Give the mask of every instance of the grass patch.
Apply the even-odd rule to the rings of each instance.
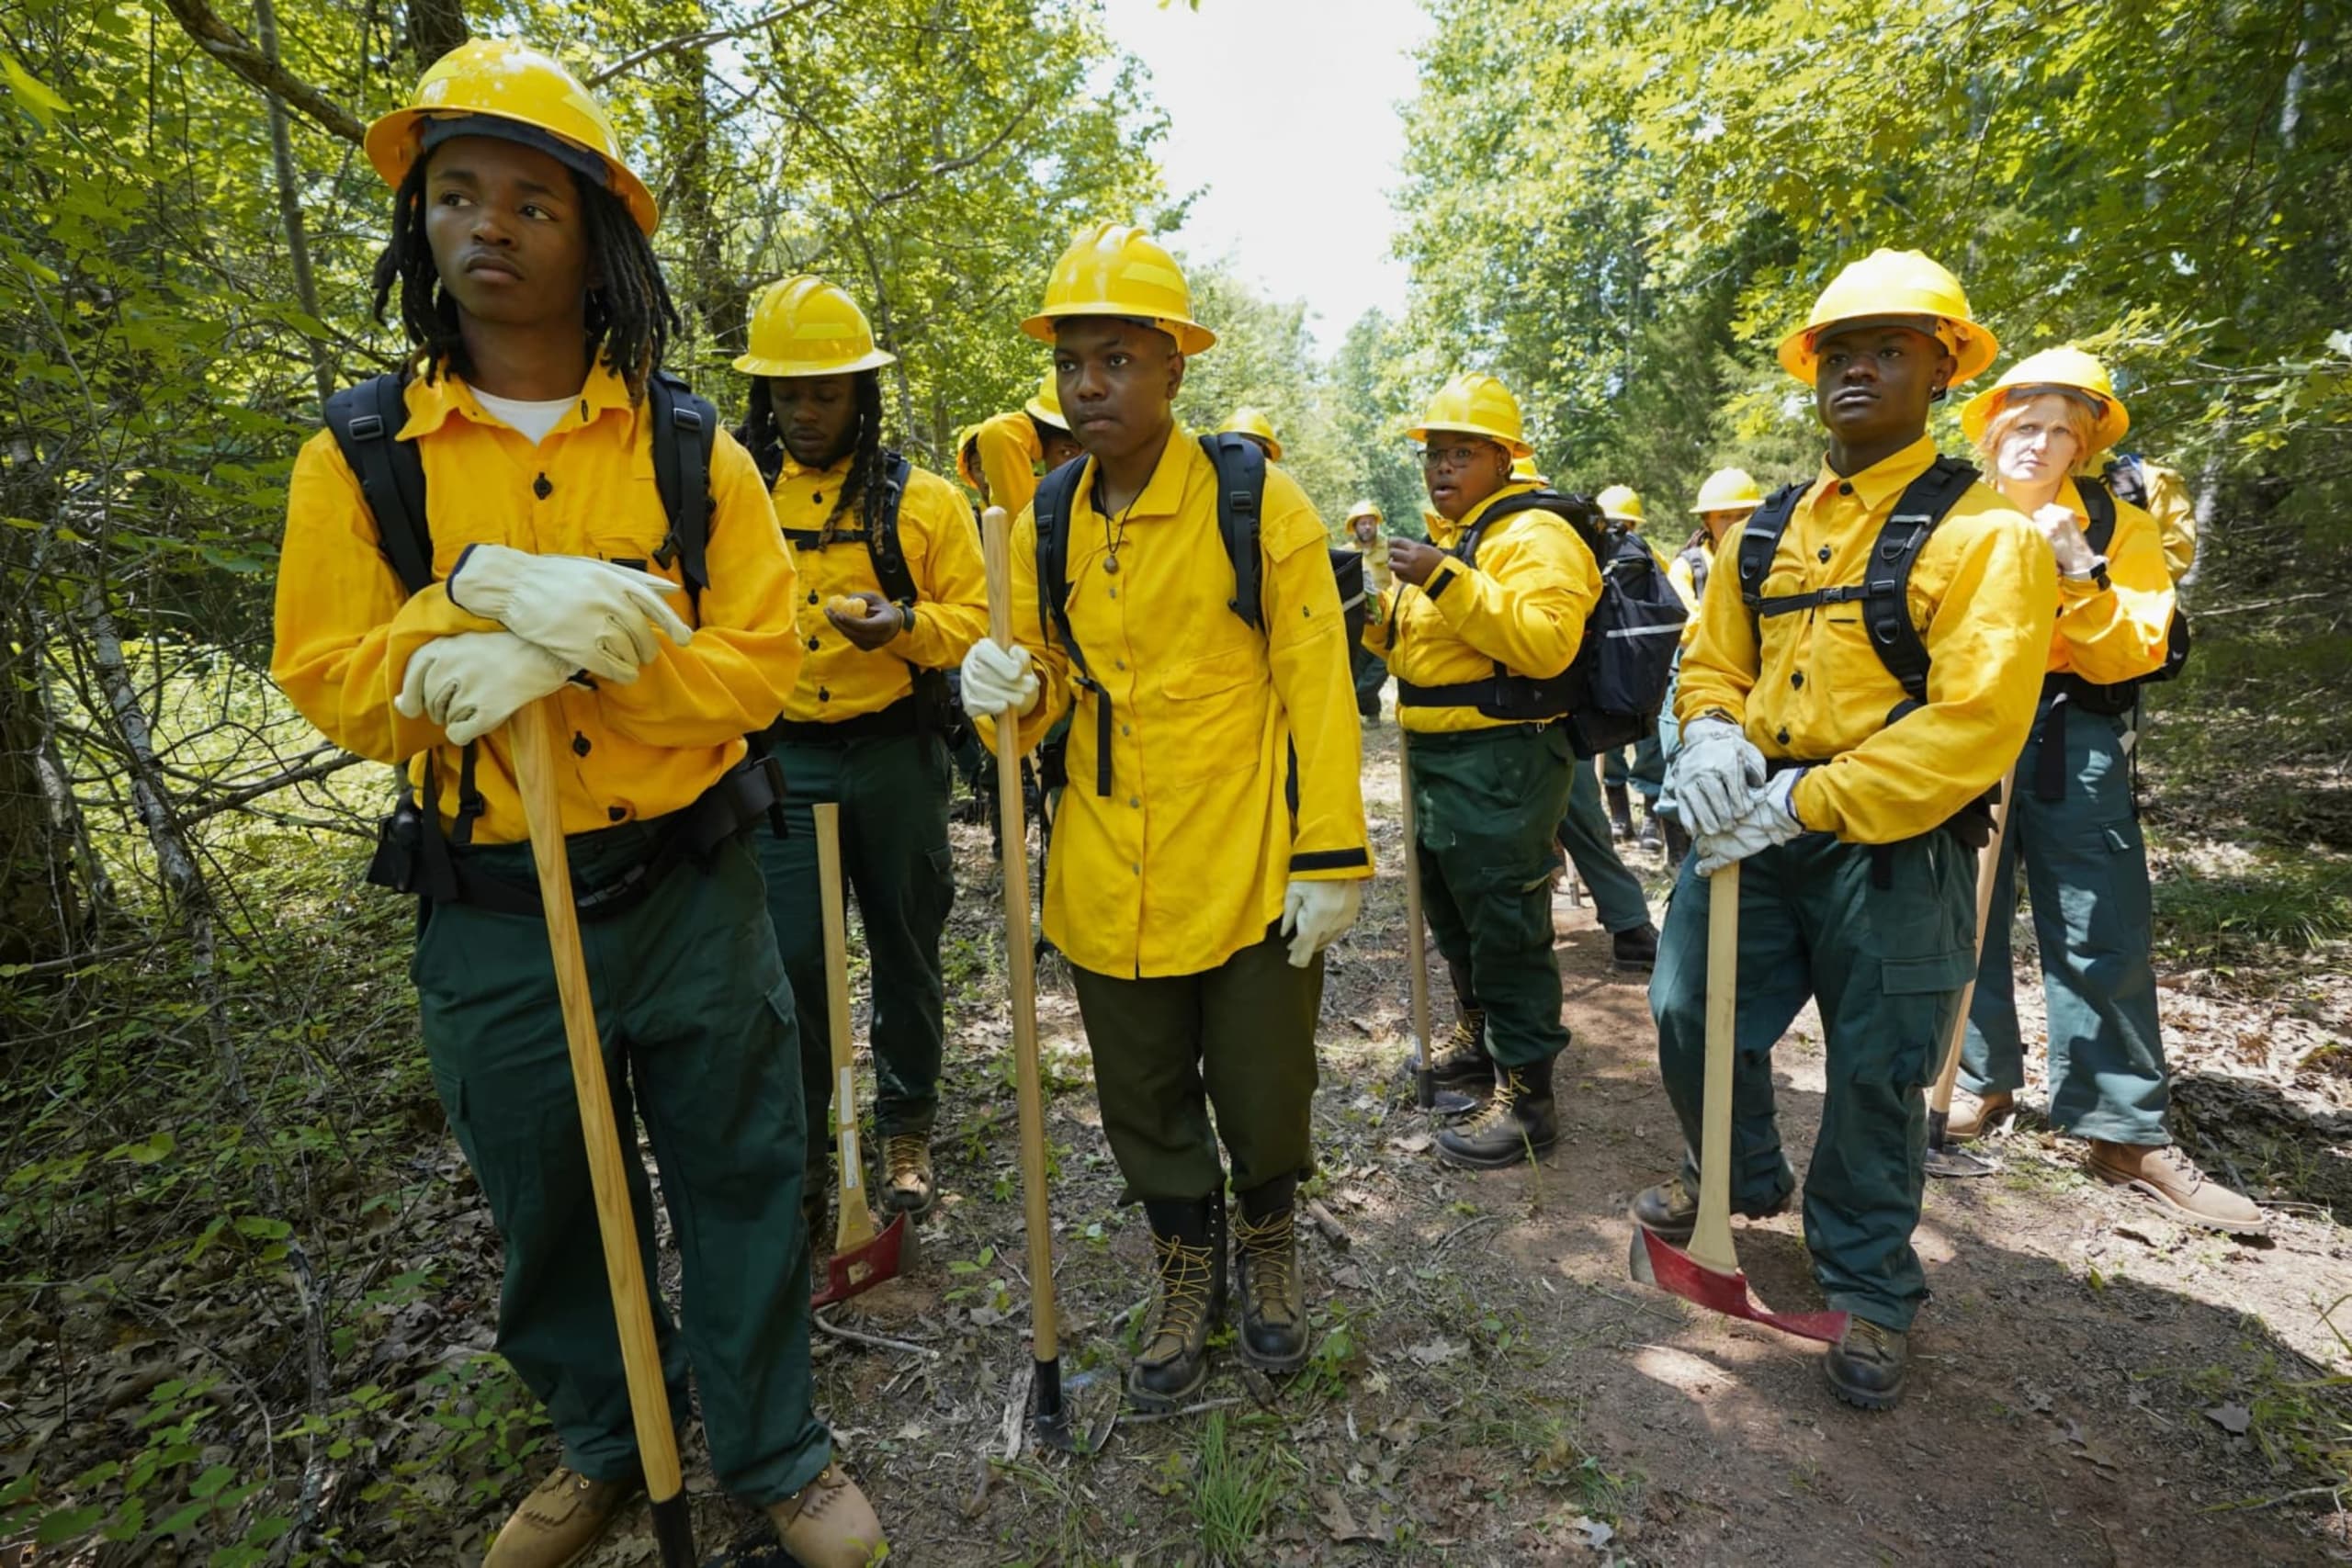
[[[2264,854],[2246,871],[2208,874],[2176,865],[2153,888],[2157,944],[2167,957],[2200,961],[2259,956],[2265,950],[2306,951],[2352,934],[2352,864],[2327,856]]]
[[[1246,1447],[1235,1441],[1222,1412],[1211,1413],[1203,1430],[1190,1502],[1202,1549],[1211,1562],[1235,1565],[1263,1561],[1260,1543],[1277,1500],[1284,1492],[1283,1456],[1277,1447]]]

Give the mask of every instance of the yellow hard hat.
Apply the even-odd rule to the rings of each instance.
[[[1639,524],[1645,520],[1644,503],[1640,495],[1629,486],[1619,484],[1605,488],[1599,495],[1597,502],[1605,517],[1611,520]]]
[[[1800,381],[1814,382],[1817,362],[1815,346],[1821,329],[1836,324],[1885,321],[1891,324],[1912,324],[1907,319],[1932,318],[1937,324],[1935,333],[1959,363],[1951,385],[1968,381],[1991,367],[1999,347],[1992,333],[1972,319],[1968,299],[1959,282],[1948,270],[1920,252],[1881,249],[1844,268],[1821,293],[1804,326],[1786,335],[1779,345],[1778,357],[1784,368]]]
[[[1344,521],[1351,524],[1361,517],[1368,516],[1385,521],[1384,514],[1375,501],[1364,499],[1357,502],[1349,511]]]
[[[1057,319],[1076,316],[1112,316],[1143,319],[1173,338],[1181,354],[1200,353],[1216,344],[1216,334],[1192,319],[1189,288],[1173,257],[1141,228],[1105,222],[1081,229],[1051,270],[1040,311],[1021,322],[1025,334],[1049,344],[1054,341]]]
[[[842,288],[811,275],[797,275],[767,286],[757,298],[751,316],[749,350],[733,361],[733,369],[751,376],[789,378],[853,373],[893,364],[897,356],[878,348],[865,313]]]
[[[2071,344],[2034,353],[2011,367],[1992,388],[1969,400],[1961,410],[1962,429],[1972,442],[1979,442],[2004,398],[2013,393],[2029,396],[2047,389],[2080,396],[2092,404],[2096,421],[2092,449],[2084,457],[2113,446],[2121,439],[2131,426],[2127,409],[2114,394],[2109,372],[2098,358]]]
[[[1024,412],[1034,420],[1068,434],[1069,426],[1058,402],[1057,379],[1055,370],[1049,367],[1043,374],[1037,392],[1024,405]]]
[[[1550,481],[1548,478],[1538,471],[1535,458],[1532,455],[1515,459],[1510,468],[1510,477],[1514,481],[1530,482],[1548,488]]]
[[[655,231],[659,211],[654,197],[624,160],[616,134],[597,100],[554,57],[524,44],[500,39],[472,39],[444,55],[424,73],[410,104],[372,122],[363,142],[371,165],[396,188],[420,156],[441,139],[471,134],[500,136],[538,149],[608,186],[647,235]],[[477,117],[501,123],[481,125]],[[536,134],[514,134],[515,127]]]
[[[1503,444],[1513,458],[1532,457],[1532,447],[1523,439],[1521,413],[1517,400],[1500,381],[1491,376],[1475,372],[1458,376],[1440,389],[1427,407],[1419,423],[1407,433],[1409,439],[1425,443],[1431,431],[1457,432],[1483,436]]]
[[[1219,428],[1218,434],[1236,434],[1255,437],[1264,445],[1269,458],[1279,461],[1282,457],[1282,448],[1270,418],[1262,412],[1253,407],[1244,406],[1237,409]]]
[[[1696,504],[1690,509],[1694,513],[1748,509],[1760,505],[1764,498],[1760,486],[1746,470],[1736,468],[1723,468],[1712,473],[1701,486]]]

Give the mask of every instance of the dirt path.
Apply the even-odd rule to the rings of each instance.
[[[893,1349],[820,1336],[820,1396],[908,1563],[2182,1563],[2311,1562],[2346,1554],[2345,1524],[2299,1461],[2352,1443],[2340,1398],[2292,1385],[2352,1365],[2322,1314],[2352,1291],[2347,1239],[2341,1078],[2331,1101],[2263,1071],[2198,1077],[2183,1093],[2200,1132],[2240,1124],[2211,1109],[2238,1096],[2279,1123],[2223,1157],[2263,1158],[2257,1190],[2291,1199],[2273,1242],[2249,1246],[2187,1230],[2076,1172],[2076,1148],[2029,1132],[2000,1140],[1993,1179],[1933,1186],[1920,1239],[1936,1297],[1917,1335],[1914,1389],[1899,1412],[1866,1416],[1831,1399],[1813,1348],[1704,1314],[1627,1280],[1625,1200],[1676,1155],[1641,978],[1612,975],[1589,912],[1561,907],[1559,955],[1575,1042],[1559,1075],[1566,1136],[1543,1168],[1476,1176],[1442,1170],[1396,1074],[1408,1028],[1393,728],[1368,746],[1366,780],[1382,872],[1360,924],[1331,955],[1317,1111],[1321,1171],[1311,1188],[1346,1239],[1310,1230],[1306,1253],[1320,1345],[1307,1371],[1282,1390],[1246,1376],[1227,1354],[1193,1415],[1117,1424],[1089,1460],[1013,1451],[1027,1324],[993,872],[981,831],[959,829],[966,885],[951,941],[951,1138],[938,1152],[945,1196],[913,1275],[844,1309],[839,1325],[904,1343]],[[1101,1430],[1148,1288],[1140,1211],[1117,1207],[1118,1183],[1094,1118],[1086,1051],[1067,983],[1055,975],[1043,1004],[1067,1366],[1082,1415]],[[1779,1307],[1818,1306],[1795,1216],[1742,1228],[1742,1258],[1761,1295]],[[1817,1029],[1803,1020],[1778,1054],[1776,1075],[1792,1153],[1809,1148],[1823,1084]],[[2245,1001],[2200,995],[2186,1010],[2205,1029],[2272,1038],[2285,1026]],[[640,1526],[594,1561],[650,1561]],[[706,1540],[724,1534],[728,1506],[707,1500]]]

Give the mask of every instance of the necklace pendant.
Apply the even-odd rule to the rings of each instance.
[[[1119,560],[1116,553],[1108,553],[1105,559],[1104,568],[1105,574],[1115,575],[1120,571]]]

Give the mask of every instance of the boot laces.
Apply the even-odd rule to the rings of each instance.
[[[1485,1017],[1484,1010],[1469,1010],[1458,1016],[1444,1043],[1443,1058],[1464,1057],[1483,1058],[1485,1053],[1480,1043],[1480,1033]]]
[[[1866,1319],[1851,1318],[1842,1350],[1849,1359],[1881,1364],[1894,1360],[1894,1349],[1900,1337],[1899,1333]]]
[[[2156,1165],[2177,1183],[2184,1193],[2192,1193],[2202,1185],[2206,1178],[2201,1169],[2175,1145],[2164,1145],[2149,1149],[2142,1157],[2143,1165]]]
[[[1179,1354],[1201,1332],[1208,1313],[1213,1259],[1210,1248],[1193,1247],[1178,1236],[1153,1235],[1159,1291],[1152,1329],[1147,1339],[1146,1360]],[[1152,1352],[1171,1338],[1175,1344],[1157,1358]]]
[[[831,1504],[841,1496],[847,1483],[847,1477],[836,1461],[829,1464],[797,1494],[784,1504],[789,1520],[796,1523],[804,1518],[820,1518]]]
[[[1260,1315],[1270,1315],[1268,1309],[1278,1308],[1285,1317],[1292,1312],[1295,1261],[1294,1212],[1285,1207],[1255,1223],[1244,1217],[1236,1220],[1234,1233],[1247,1261],[1250,1293]]]
[[[891,1181],[919,1180],[924,1178],[929,1151],[927,1135],[919,1134],[891,1134],[885,1137],[885,1156]]]
[[[1462,1135],[1468,1140],[1507,1129],[1514,1133],[1519,1131],[1517,1113],[1519,1103],[1525,1091],[1524,1081],[1517,1068],[1500,1067],[1494,1092],[1480,1111],[1462,1126]]]

